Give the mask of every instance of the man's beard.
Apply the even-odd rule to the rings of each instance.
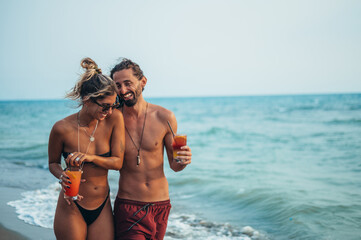
[[[137,103],[137,99],[134,95],[134,98],[129,100],[127,100],[125,101],[124,99],[124,104],[128,107],[132,107]]]
[[[133,91],[133,99],[127,100],[123,100],[125,105],[128,107],[132,107],[136,104],[138,100],[138,95],[139,97],[142,92],[142,90],[139,84],[138,86],[135,93]]]

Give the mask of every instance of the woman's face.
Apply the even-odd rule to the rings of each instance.
[[[114,95],[104,97],[103,99],[88,100],[86,104],[88,109],[88,113],[90,113],[95,119],[100,120],[104,120],[107,116],[112,114],[113,108],[116,107],[116,93],[112,94]]]

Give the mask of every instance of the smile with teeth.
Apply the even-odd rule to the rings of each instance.
[[[131,97],[133,95],[131,94],[133,93],[129,92],[123,95],[123,99],[126,99]]]

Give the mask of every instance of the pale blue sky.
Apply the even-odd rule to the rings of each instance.
[[[144,93],[146,97],[246,95],[361,92],[361,1],[343,0],[262,1],[222,0],[149,0],[117,1],[65,0],[61,1],[47,0],[1,0],[0,5],[0,52],[1,90],[0,99],[61,99],[74,84],[81,72],[80,61],[83,57],[92,57],[107,75],[119,57],[127,57],[139,63],[148,78],[148,84]]]

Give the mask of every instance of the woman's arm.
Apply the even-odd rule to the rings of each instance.
[[[48,147],[48,161],[49,171],[57,178],[59,178],[63,172],[63,170],[61,166],[61,155],[63,148],[63,143],[61,131],[61,125],[58,121],[53,127],[50,133]]]
[[[57,178],[58,178],[64,192],[65,192],[65,188],[69,186],[65,183],[69,183],[69,178],[63,170],[61,166],[61,156],[63,149],[63,131],[64,127],[60,120],[60,122],[55,123],[50,133],[48,147],[48,157],[49,157],[48,161],[49,171]]]
[[[71,188],[67,185],[71,183],[69,178],[66,173],[61,166],[61,156],[64,146],[64,132],[66,128],[64,121],[65,120],[61,120],[54,125],[50,133],[48,147],[48,153],[49,159],[48,161],[49,171],[58,179],[64,193],[66,188]],[[82,200],[83,196],[78,195],[78,201]],[[70,199],[65,199],[68,204],[71,205]],[[84,181],[86,180],[81,180]]]

